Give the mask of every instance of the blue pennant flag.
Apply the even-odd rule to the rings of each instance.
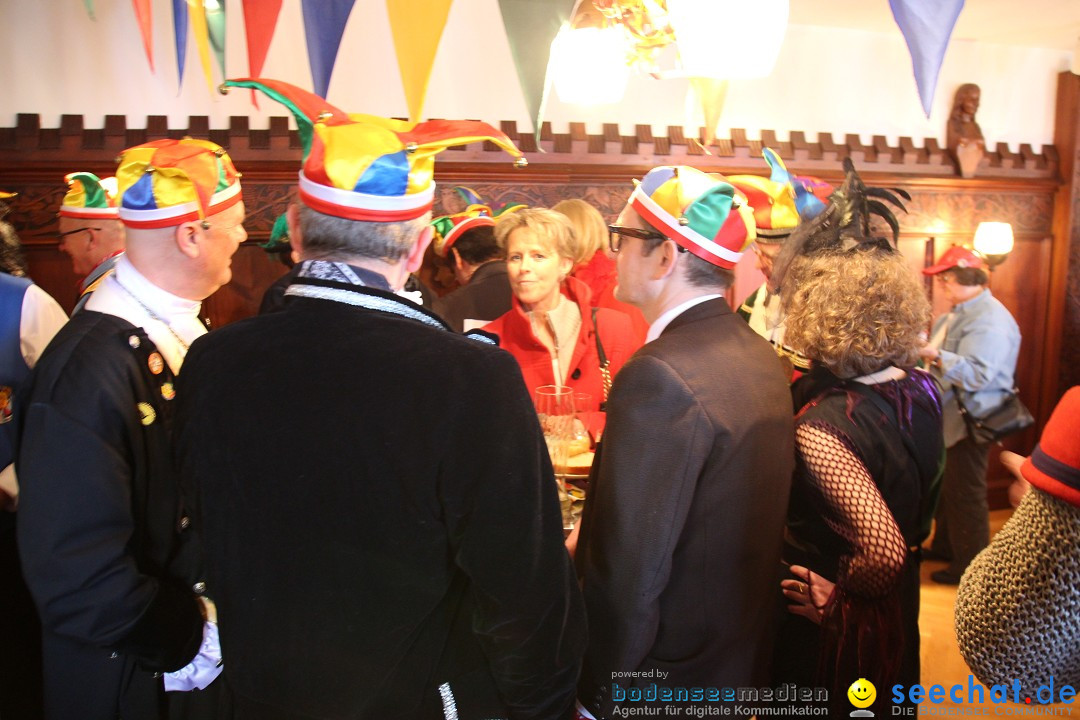
[[[964,0],[890,0],[890,6],[895,19],[906,41],[912,58],[913,70],[923,108],[929,119],[931,112],[931,107],[941,65],[955,24],[964,4]]]
[[[173,0],[172,5],[173,9],[174,33],[178,75],[178,94],[182,89],[182,84],[184,73],[188,33],[188,6],[186,0]]]
[[[344,30],[355,0],[302,0],[302,6],[307,47],[313,82],[313,91],[325,100]]]

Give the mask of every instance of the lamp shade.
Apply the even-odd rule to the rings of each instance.
[[[788,22],[789,0],[667,0],[668,13],[685,75],[692,77],[731,78],[762,78],[771,74],[780,50]]]
[[[1013,250],[1014,240],[1011,224],[1003,222],[982,222],[978,225],[974,238],[974,247],[976,251],[985,256],[1003,256],[1008,254]]]
[[[629,51],[623,29],[619,26],[574,28],[565,25],[552,43],[549,73],[560,101],[569,104],[594,105],[616,103],[622,99],[629,79],[630,69],[627,63]]]

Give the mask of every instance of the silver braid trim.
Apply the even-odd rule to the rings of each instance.
[[[293,283],[286,288],[285,295],[327,300],[364,308],[403,316],[440,329],[445,329],[438,321],[419,311],[413,309],[403,302],[343,289]]]
[[[445,683],[437,687],[442,701],[444,716],[445,720],[458,720],[458,713],[455,699],[449,683]]]

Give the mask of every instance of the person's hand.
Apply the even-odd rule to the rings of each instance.
[[[580,532],[580,522],[574,524],[574,526],[569,535],[565,539],[565,546],[572,560],[575,556],[576,548]]]
[[[784,595],[789,602],[788,612],[801,616],[816,624],[821,624],[824,614],[824,609],[833,593],[835,586],[832,582],[802,566],[792,565],[788,567],[795,579],[786,579],[781,581],[781,587]]]
[[[1014,481],[1010,486],[1008,490],[1008,496],[1010,503],[1014,508],[1018,506],[1023,498],[1030,489],[1030,485],[1023,476],[1020,469],[1026,458],[1016,453],[1006,450],[1001,453],[999,457],[1001,464],[1014,476]]]
[[[919,356],[928,363],[932,363],[940,358],[940,350],[928,344],[922,346],[919,350]]]

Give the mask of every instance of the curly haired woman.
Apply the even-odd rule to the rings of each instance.
[[[824,686],[837,692],[859,678],[869,679],[878,689],[919,682],[918,586],[919,572],[918,544],[926,535],[942,453],[941,401],[931,376],[916,368],[920,335],[929,319],[930,307],[918,280],[887,239],[870,237],[868,216],[859,228],[859,211],[866,212],[866,190],[850,168],[849,181],[824,215],[799,231],[793,250],[785,249],[782,296],[787,314],[787,341],[814,362],[812,371],[795,384],[797,464],[789,510],[784,557],[792,575],[780,582],[789,610],[780,630],[774,661],[775,681]],[[879,691],[879,703],[888,704],[888,693]]]

